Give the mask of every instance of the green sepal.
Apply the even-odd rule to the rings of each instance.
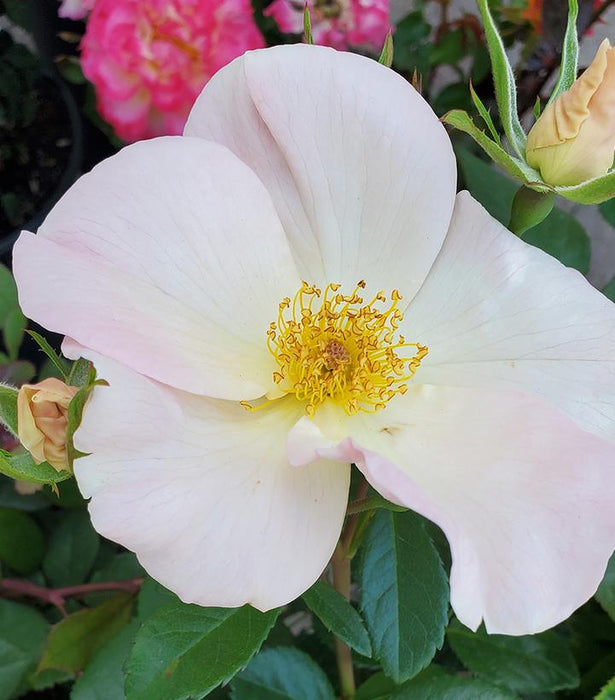
[[[55,484],[64,481],[72,476],[71,471],[58,471],[46,462],[40,464],[36,464],[30,454],[26,453],[22,454],[14,454],[0,449],[0,472],[13,479],[34,483],[45,484]]]
[[[524,158],[527,137],[521,125],[517,111],[517,95],[514,74],[506,53],[504,45],[490,11],[488,0],[478,0],[478,5],[482,16],[491,62],[494,81],[496,99],[500,116],[506,135],[518,156]]]
[[[551,103],[560,95],[564,92],[570,89],[577,77],[579,48],[577,30],[578,0],[568,0],[569,8],[567,25],[562,50],[562,56],[558,80],[547,104]]]
[[[96,373],[92,363],[82,358],[76,362],[73,368],[77,375],[75,380],[80,382],[81,386],[70,402],[67,415],[68,422],[67,427],[66,442],[67,456],[69,467],[72,473],[74,460],[87,455],[75,449],[74,442],[74,435],[81,423],[83,410],[91,392],[94,386],[107,384],[102,380],[97,380]],[[73,373],[71,370],[71,377]]]
[[[379,63],[386,66],[388,69],[392,66],[394,55],[394,48],[392,34],[391,30],[389,30],[386,36],[383,46],[382,51],[378,60]]]
[[[599,204],[615,196],[615,170],[611,170],[607,174],[573,186],[558,186],[553,188],[556,193],[561,196],[572,201],[583,204]]]
[[[18,433],[17,406],[18,389],[10,386],[0,384],[0,423],[17,438]]]
[[[487,154],[497,164],[514,179],[539,191],[549,191],[553,188],[540,181],[540,174],[523,161],[511,155],[476,126],[470,116],[464,110],[451,110],[441,118],[443,122],[460,130],[472,137],[476,142]]]
[[[68,380],[68,376],[66,367],[61,357],[58,355],[45,338],[36,332],[28,329],[27,332],[39,346],[39,347],[50,360],[59,372],[65,382]]]
[[[470,92],[473,103],[482,119],[486,125],[493,139],[497,145],[501,147],[501,140],[493,122],[491,115],[474,89],[471,80],[470,83]]]
[[[555,193],[551,192],[544,193],[536,191],[523,185],[515,194],[512,204],[510,221],[508,226],[509,230],[521,238],[525,232],[541,223],[551,212],[555,203]]]
[[[305,42],[309,45],[313,45],[314,43],[312,32],[311,23],[311,15],[309,7],[306,1],[304,8],[303,18],[304,36]]]

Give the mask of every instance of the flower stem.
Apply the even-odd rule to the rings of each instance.
[[[49,604],[53,605],[65,616],[67,615],[65,607],[66,598],[77,597],[93,593],[111,591],[123,591],[133,594],[138,592],[144,579],[140,578],[119,581],[99,582],[52,589],[43,587],[26,580],[4,578],[0,580],[0,596],[15,597],[32,597]]]
[[[352,657],[350,648],[336,636],[335,642],[337,663],[341,694],[341,700],[349,700],[353,698],[356,690]],[[339,542],[332,559],[333,584],[335,589],[348,600],[350,596],[351,578],[351,562],[346,556],[346,550]]]

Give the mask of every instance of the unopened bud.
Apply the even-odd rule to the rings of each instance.
[[[528,164],[539,170],[544,181],[550,185],[571,186],[605,174],[612,166],[615,153],[615,50],[605,38],[591,64],[569,89],[548,105],[528,135],[526,154]]]
[[[36,384],[25,384],[20,388],[17,399],[18,419],[18,435],[22,444],[30,453],[37,465],[46,461],[58,471],[69,470],[66,448],[66,442],[68,419],[68,406],[79,388],[67,385],[57,378],[48,378]]]

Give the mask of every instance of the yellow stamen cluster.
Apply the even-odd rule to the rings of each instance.
[[[414,343],[407,343],[402,335],[394,336],[404,315],[397,307],[402,297],[396,289],[391,292],[388,307],[386,294],[380,292],[367,304],[359,294],[366,284],[361,280],[350,295],[339,294],[340,284],[329,284],[323,291],[304,282],[292,301],[287,297],[280,302],[278,320],[271,323],[267,333],[267,345],[279,368],[272,377],[283,394],[294,393],[298,400],[306,403],[306,413],[311,417],[326,400],[339,405],[348,415],[381,410],[392,397],[407,392],[407,381],[411,379],[428,351],[427,347]],[[406,356],[408,348],[414,348],[412,356]]]

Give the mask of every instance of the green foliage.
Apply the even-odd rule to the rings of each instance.
[[[13,276],[6,266],[0,264],[0,324],[6,355],[6,361],[13,361],[17,359],[27,322],[19,306],[16,285]]]
[[[556,98],[564,92],[570,89],[577,77],[578,67],[578,55],[579,49],[577,32],[578,0],[569,0],[569,8],[566,32],[562,49],[562,56],[558,80],[549,100],[549,103],[553,102]]]
[[[172,603],[163,607],[147,619],[137,634],[136,641],[127,663],[126,700],[183,700],[193,696],[201,697],[233,675],[252,658],[259,649],[276,620],[279,610],[261,613],[248,606],[236,609],[206,608],[180,603]]]
[[[550,692],[567,688],[575,688],[579,683],[579,672],[569,645],[565,639],[554,632],[547,632],[532,636],[513,637],[500,635],[489,635],[483,631],[474,633],[457,623],[452,625],[447,632],[448,641],[456,654],[467,668],[484,680],[512,691],[526,693]]]
[[[36,570],[42,559],[44,550],[44,540],[42,532],[34,519],[22,511],[0,507],[0,563],[22,574],[28,574]]]
[[[87,512],[80,510],[64,512],[56,527],[52,530],[47,551],[43,561],[43,571],[53,586],[68,586],[84,582],[95,561],[99,546],[99,537],[92,527]]]
[[[303,595],[303,599],[311,610],[321,621],[328,630],[362,655],[370,657],[372,653],[369,637],[363,621],[358,613],[343,596],[330,586],[321,582],[317,583]]]
[[[605,575],[596,593],[596,598],[602,607],[614,622],[615,620],[615,555],[613,555],[609,561]]]
[[[543,250],[559,260],[564,264],[586,274],[589,269],[589,265],[591,252],[589,238],[580,223],[571,215],[556,207],[542,222],[527,232],[524,236],[525,241]],[[506,226],[508,225],[513,199],[517,190],[517,185],[496,170],[489,164],[468,151],[462,149],[458,150],[458,159],[466,186],[470,192],[485,208],[493,216]]]
[[[335,700],[335,695],[327,677],[321,668],[306,654],[294,648],[269,648],[262,651],[254,657],[245,670],[235,676],[231,684],[231,697],[235,700],[260,700],[267,698],[274,700]]]
[[[0,473],[15,479],[40,484],[56,484],[70,478],[73,475],[68,471],[58,471],[46,462],[37,465],[29,454],[13,454],[0,449]]]
[[[49,627],[48,623],[42,615],[30,607],[6,600],[0,599],[0,698],[12,698],[18,690],[22,690],[25,686],[27,677],[33,672],[40,658]]]
[[[442,646],[448,615],[448,584],[439,556],[424,527],[423,520],[413,512],[396,513],[381,510],[375,516],[366,536],[359,579],[362,591],[362,610],[371,639],[375,657],[379,660],[385,673],[397,682],[402,682],[412,677],[429,664],[437,649]]]
[[[44,651],[38,667],[39,671],[50,669],[75,672],[84,669],[97,652],[123,628],[130,620],[133,601],[131,595],[121,594],[96,607],[73,613],[62,620],[53,627],[46,641]]]

